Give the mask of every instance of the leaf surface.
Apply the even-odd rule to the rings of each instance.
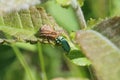
[[[103,21],[97,25],[93,28],[95,30],[82,30],[78,31],[76,37],[76,41],[79,46],[84,54],[88,57],[92,64],[93,71],[96,76],[97,79],[100,80],[119,80],[120,78],[119,74],[120,72],[120,67],[119,63],[120,59],[120,49],[119,45],[120,37],[120,19],[119,17],[115,17],[113,18],[107,19]],[[112,76],[111,74],[112,72]]]

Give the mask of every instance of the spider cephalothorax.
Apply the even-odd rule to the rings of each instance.
[[[40,28],[39,32],[39,36],[44,39],[47,39],[49,43],[50,40],[54,41],[60,34],[59,32],[55,31],[56,30],[52,27],[48,25],[44,25]]]

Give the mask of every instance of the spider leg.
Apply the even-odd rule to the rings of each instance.
[[[50,40],[48,36],[47,39],[48,43],[50,43]]]

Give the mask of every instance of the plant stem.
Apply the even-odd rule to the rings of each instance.
[[[32,74],[31,70],[29,66],[25,60],[22,54],[17,47],[13,44],[11,44],[11,46],[13,49],[13,50],[15,53],[20,62],[28,75],[30,79],[31,80],[35,80]]]
[[[93,74],[92,68],[90,66],[86,67],[88,68],[90,75],[91,80],[96,80]]]
[[[41,44],[38,42],[38,51],[40,63],[41,68],[42,72],[42,80],[47,80],[47,78],[45,70],[44,60],[43,57]]]
[[[78,17],[81,28],[84,29],[87,27],[85,19],[82,11],[81,8],[78,3],[77,0],[71,0],[71,4],[76,13]]]

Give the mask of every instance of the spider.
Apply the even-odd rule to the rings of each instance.
[[[50,26],[45,24],[45,25],[42,26],[39,31],[39,37],[43,38],[44,39],[42,40],[47,39],[47,40],[50,44],[50,41],[55,41],[57,45],[58,44],[63,46],[61,47],[67,52],[71,51],[70,50],[70,47],[67,41],[64,37],[60,36],[61,33],[57,31],[56,32],[54,28]]]
[[[50,26],[45,24],[45,25],[42,26],[39,31],[39,37],[43,38],[43,40],[47,39],[47,40],[50,44],[50,41],[55,41],[55,39],[61,34],[59,32],[55,31],[53,27]]]

